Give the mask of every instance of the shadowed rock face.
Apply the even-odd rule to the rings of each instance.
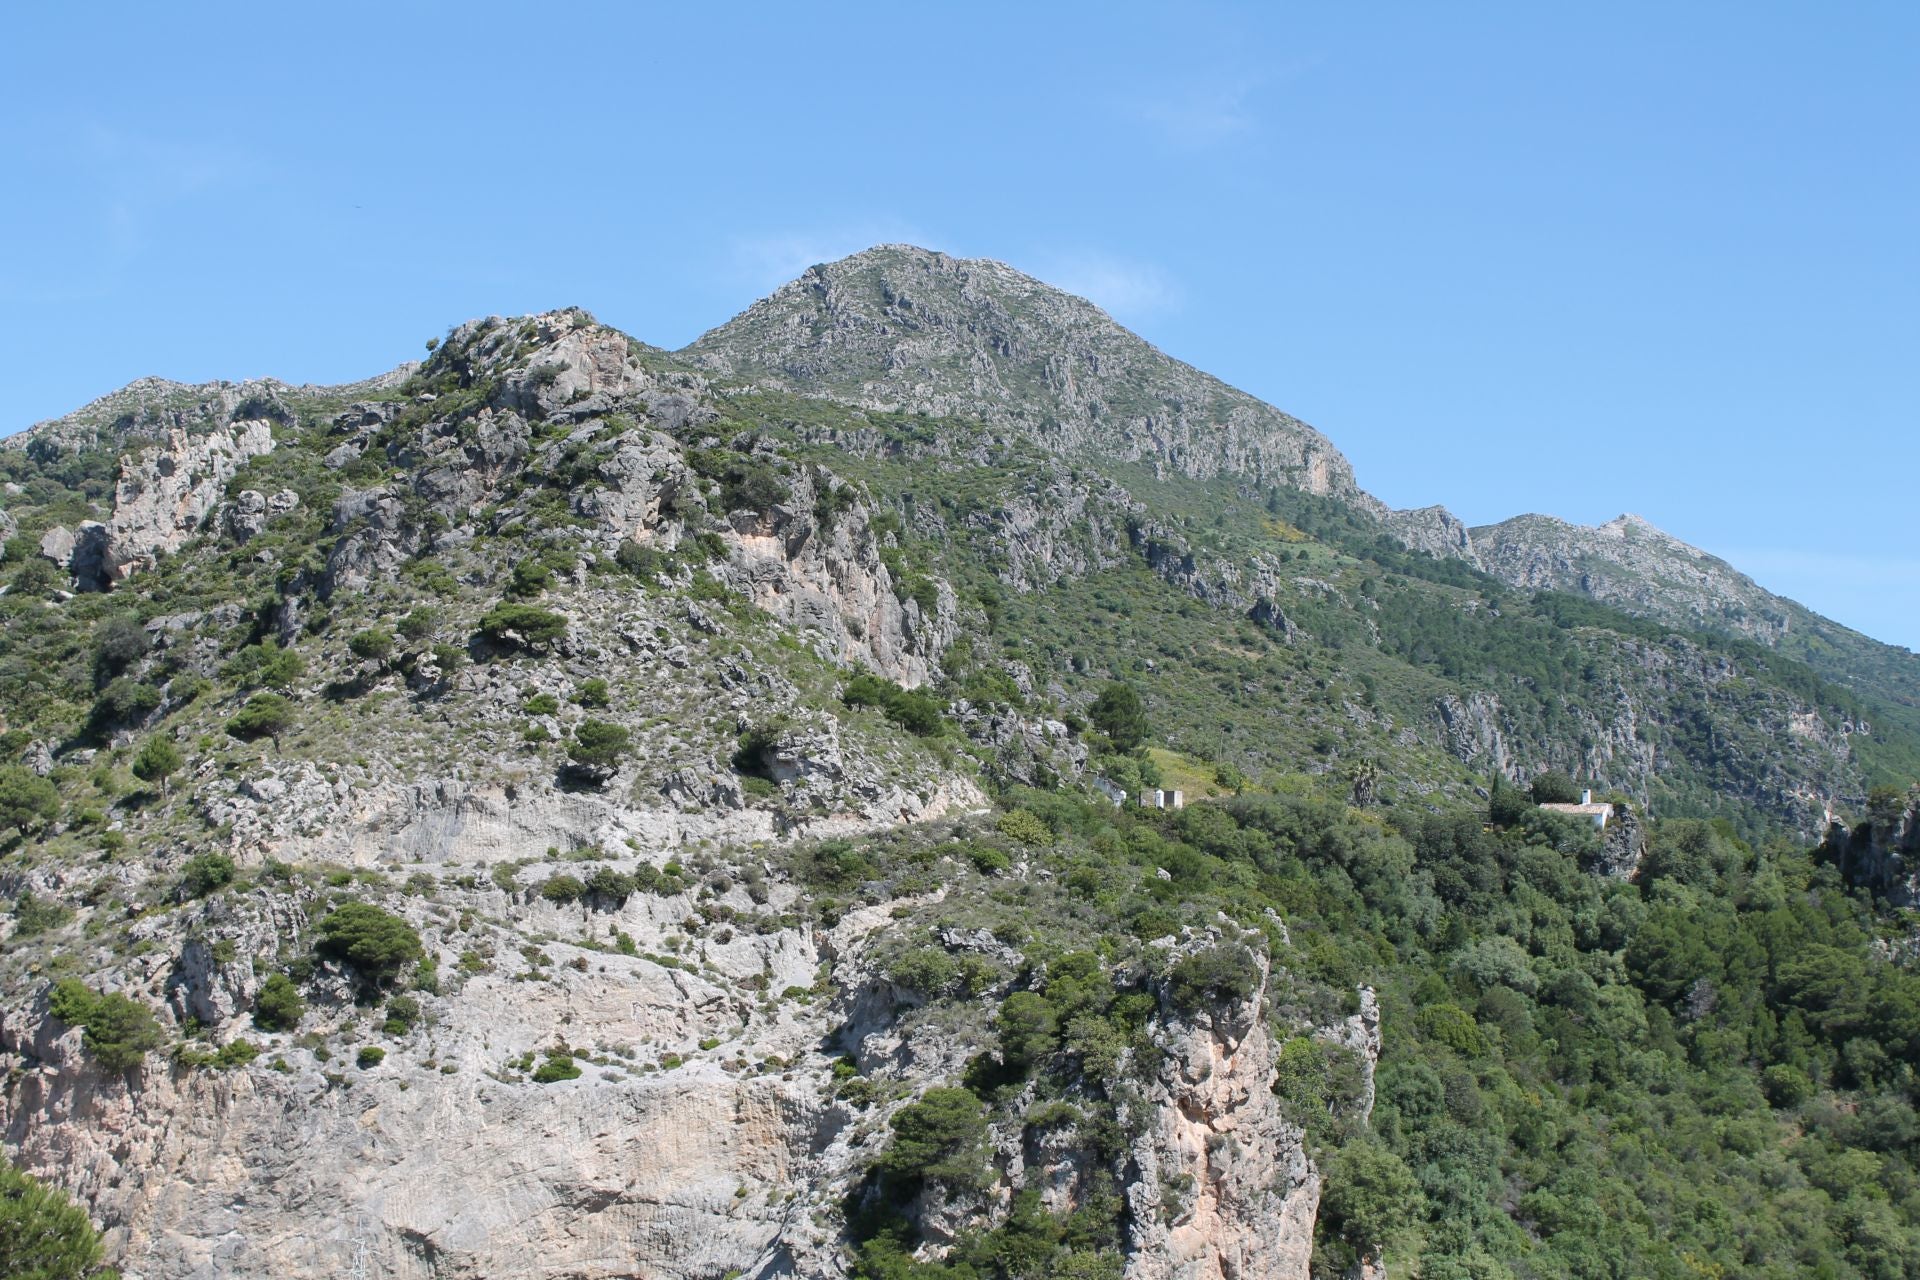
[[[1895,906],[1920,905],[1920,786],[1915,786],[1902,798],[1881,797],[1865,819],[1850,826],[1841,820],[1832,821],[1825,838],[1826,852],[1851,883],[1869,888]]]
[[[810,271],[683,351],[683,355],[716,374],[893,409],[972,418],[1014,428],[1051,451],[1138,462],[1168,474],[1202,478],[1227,474],[1375,504],[1359,492],[1349,463],[1322,434],[1280,411],[1158,351],[1088,303],[994,261],[957,259],[909,246],[883,246]]]

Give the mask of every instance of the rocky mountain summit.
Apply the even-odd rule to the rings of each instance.
[[[718,329],[705,334],[682,353],[703,369],[789,390],[939,417],[970,417],[1017,431],[1049,451],[1080,457],[1130,461],[1199,479],[1231,474],[1365,503],[1346,458],[1325,437],[1305,424],[1153,348],[1090,304],[994,261],[957,259],[908,245],[887,245],[814,268]]]
[[[1639,516],[1626,514],[1594,527],[1575,525],[1546,516],[1524,515],[1495,525],[1473,528],[1467,555],[1489,573],[1519,588],[1569,591],[1678,624],[1729,631],[1776,646],[1793,624],[1787,604],[1723,561],[1670,536]]]
[[[1793,915],[1888,993],[1872,1019],[1827,1023],[1784,978],[1740,1031],[1777,1092],[1895,1087],[1905,971],[1836,923],[1845,880],[1894,903],[1912,896],[1915,818],[1905,789],[1920,767],[1898,655],[1795,641],[1825,635],[1735,573],[1630,518],[1587,532],[1536,517],[1471,531],[1442,510],[1387,512],[1317,431],[1154,350],[1090,306],[1007,268],[893,245],[818,268],[678,354],[645,345],[575,310],[461,323],[393,373],[342,388],[142,381],[0,448],[0,975],[0,1124],[8,1160],[78,1199],[129,1278],[308,1275],[1177,1280],[1371,1274],[1406,1256],[1426,1275],[1515,1275],[1510,1263],[1616,1227],[1564,1209],[1584,1192],[1557,1180],[1653,1103],[1578,1101],[1657,1079],[1666,1107],[1707,1088],[1675,1037],[1722,1046],[1745,986],[1670,957],[1672,916],[1723,901]],[[1676,1274],[1682,1246],[1722,1259],[1789,1247],[1653,1231],[1608,1243],[1647,1274]],[[1844,1200],[1790,1239],[1855,1239],[1877,1212]],[[1607,797],[1600,827],[1539,807],[1576,783]],[[1768,1151],[1816,1123],[1746,1117]],[[1756,1198],[1803,1186],[1771,1166],[1740,1185]],[[1714,1098],[1762,1096],[1750,1062]],[[1776,862],[1824,835],[1824,863]]]

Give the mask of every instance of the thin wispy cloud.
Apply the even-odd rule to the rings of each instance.
[[[1135,261],[1095,251],[1072,251],[1050,255],[1041,255],[1030,269],[1032,274],[1050,284],[1091,301],[1118,319],[1140,319],[1177,309],[1183,298],[1178,283],[1169,273],[1154,264]]]
[[[19,122],[4,141],[16,150],[22,185],[36,190],[86,252],[30,263],[18,260],[0,278],[0,296],[14,303],[48,303],[103,296],[116,286],[122,271],[159,240],[156,224],[186,208],[224,201],[266,176],[265,163],[243,149],[221,141],[159,137],[93,120],[33,120]]]
[[[1198,149],[1216,146],[1252,132],[1258,121],[1249,101],[1259,81],[1243,80],[1133,102],[1130,114],[1175,146]]]

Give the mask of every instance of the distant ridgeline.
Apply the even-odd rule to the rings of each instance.
[[[815,269],[678,353],[645,346],[575,310],[464,323],[392,373],[350,387],[142,382],[0,446],[0,1115],[16,1209],[47,1229],[0,1243],[0,1271],[80,1276],[100,1258],[142,1276],[332,1273],[347,1249],[370,1274],[987,1277],[1417,1274],[1431,1277],[1920,1275],[1920,995],[1907,916],[1920,876],[1920,660],[1822,619],[1631,516],[1589,530],[1536,516],[1471,530],[1443,510],[1389,511],[1319,431],[1151,348],[1093,307],[1005,267],[893,245]],[[29,1238],[68,1261],[3,1252]]]

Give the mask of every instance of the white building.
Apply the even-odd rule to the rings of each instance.
[[[1539,808],[1572,816],[1588,818],[1597,829],[1604,829],[1613,816],[1613,804],[1593,801],[1592,793],[1590,789],[1583,791],[1580,803],[1542,803]]]

